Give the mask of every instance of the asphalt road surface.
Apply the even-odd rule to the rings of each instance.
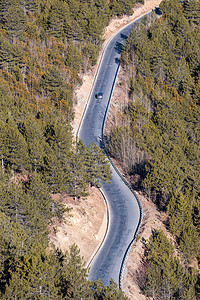
[[[100,278],[105,285],[108,285],[111,277],[119,284],[119,279],[122,263],[128,247],[133,239],[140,220],[140,209],[137,200],[133,194],[117,173],[112,166],[112,174],[113,178],[111,184],[102,183],[102,189],[107,201],[109,212],[109,224],[106,237],[100,249],[92,261],[90,266],[89,279],[94,281]],[[120,31],[109,43],[106,48],[100,65],[89,101],[80,127],[78,137],[83,140],[88,147],[94,142],[101,147],[102,143],[102,135],[105,117],[109,104],[119,67],[122,45],[127,37],[132,28],[133,23]],[[104,93],[102,99],[97,99],[95,95],[100,92]]]

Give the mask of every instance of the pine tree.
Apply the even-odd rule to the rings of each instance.
[[[172,299],[177,297],[181,295],[185,286],[185,271],[178,258],[173,257],[174,246],[173,246],[172,242],[168,240],[163,231],[158,231],[153,233],[153,236],[150,238],[148,246],[147,259],[146,284],[144,288],[148,296],[152,297],[155,299]]]
[[[61,163],[64,166],[66,166],[69,157],[71,153],[72,141],[72,129],[70,124],[66,123],[66,119],[65,121],[62,117],[58,118],[53,122],[49,122],[46,127],[45,130],[45,134],[46,140],[49,145],[54,152],[57,158]]]
[[[8,8],[6,13],[4,16],[5,27],[13,39],[17,37],[22,37],[26,28],[26,24],[27,20],[23,10],[21,6],[18,4],[11,4]]]
[[[16,269],[16,265],[25,254],[29,253],[30,249],[31,249],[32,245],[31,239],[29,238],[28,234],[20,224],[11,221],[10,217],[6,216],[4,213],[0,212],[0,295],[5,291],[5,287],[8,283],[10,279],[11,273]]]
[[[59,201],[54,201],[52,196],[50,192],[49,191],[48,185],[42,180],[42,176],[34,172],[30,176],[29,180],[26,184],[27,194],[31,196],[34,199],[35,205],[38,209],[39,210],[39,214],[44,217],[47,221],[47,223],[51,221],[53,217],[57,217],[56,216],[61,220],[64,213],[65,212],[69,210],[63,206]]]
[[[184,258],[187,264],[189,264],[195,257],[199,257],[200,252],[200,248],[199,235],[194,225],[192,224],[190,224],[183,232],[183,233],[180,240],[180,247],[183,253]]]
[[[94,143],[95,144],[90,145],[90,151],[91,155],[89,164],[87,167],[87,173],[89,177],[88,179],[91,184],[94,185],[98,185],[100,184],[99,180],[109,183],[112,178],[112,176],[110,168],[110,163],[101,149]]]
[[[63,166],[59,160],[57,160],[57,158],[51,149],[48,149],[44,158],[44,168],[42,172],[43,177],[44,181],[48,184],[49,187],[52,192],[59,192],[65,190],[66,181],[68,181],[69,173],[69,169],[67,174],[66,172],[65,174]],[[69,161],[68,159],[68,163],[70,163]]]
[[[11,182],[7,181],[8,182],[3,182],[0,187],[1,202],[0,209],[1,207],[1,212],[5,213],[7,216],[11,217],[11,220],[15,222],[23,223],[25,215],[26,215],[25,209],[26,205],[26,200],[24,196],[25,196],[22,189],[22,185],[18,184],[18,185],[12,182],[13,178],[10,179]]]
[[[61,256],[59,260],[62,265],[61,274],[61,281],[59,284],[60,292],[62,296],[62,299],[93,299],[92,291],[90,288],[90,284],[88,280],[87,279],[87,271],[83,266],[83,262],[80,256],[80,251],[74,243],[70,248],[69,252],[66,252],[64,256],[63,257]]]
[[[39,12],[40,2],[40,0],[25,0],[21,3],[22,5],[23,7],[24,5],[25,10],[29,11],[27,12],[37,13]]]
[[[184,14],[186,18],[197,25],[199,24],[200,20],[200,6],[198,1],[194,0],[187,0],[182,3],[184,3],[183,8],[184,6]]]
[[[111,14],[113,15],[117,15],[118,16],[122,14],[122,7],[121,9],[120,5],[117,0],[111,0],[110,3]]]
[[[122,291],[123,290],[118,289],[117,283],[111,278],[108,286],[106,286],[105,291],[105,299],[108,300],[106,299],[110,300],[112,299],[121,300],[128,300],[128,296],[127,298]]]
[[[169,228],[171,232],[175,235],[180,238],[180,237],[184,231],[188,228],[192,221],[192,214],[191,207],[187,197],[182,194],[181,192],[178,192],[174,194],[170,200],[167,208],[169,216]]]
[[[198,197],[195,202],[193,208],[192,216],[193,218],[193,223],[198,233],[200,233],[200,201],[199,197]]]
[[[35,120],[35,118],[27,116],[27,118],[19,125],[19,129],[21,133],[25,139],[27,143],[29,155],[30,162],[32,166],[32,170],[36,172],[36,171],[40,171],[42,170],[44,166],[44,162],[45,150],[46,149],[48,145],[46,145],[43,132],[43,129],[40,123]]]
[[[25,61],[23,52],[19,46],[15,44],[13,45],[11,44],[7,41],[4,38],[0,37],[0,46],[1,44],[0,51],[0,68],[6,70],[16,70],[16,67],[22,67]]]
[[[59,0],[57,0],[53,2],[53,3],[50,10],[48,20],[48,29],[50,34],[58,38],[64,38],[64,32],[65,24],[65,20],[68,20],[70,17],[70,13],[69,8],[66,2],[63,2]]]
[[[2,143],[2,155],[1,159],[3,159],[6,165],[8,165],[15,169],[22,168],[26,168],[29,166],[28,151],[26,142],[22,135],[20,133],[15,123],[11,120],[7,120],[5,124],[1,122],[0,127],[0,136]]]
[[[8,285],[6,287],[5,293],[2,299],[61,299],[58,295],[58,289],[56,288],[56,284],[58,279],[57,272],[57,266],[55,261],[52,256],[48,257],[43,248],[38,244],[34,250],[28,254],[24,255],[23,260],[19,261],[16,267],[16,271],[11,273],[11,278]]]
[[[58,91],[59,89],[63,84],[63,79],[58,69],[54,66],[48,70],[47,71],[42,77],[41,84],[42,88],[43,88],[47,91],[51,92]]]
[[[85,145],[81,142],[80,142],[75,145],[75,148],[70,160],[70,178],[68,182],[68,193],[76,198],[77,197],[83,196],[87,196],[88,194],[88,188],[87,175],[86,162],[85,160],[87,156],[87,149]]]
[[[82,54],[81,55],[80,51],[75,44],[69,43],[66,56],[66,60],[65,62],[67,66],[72,67],[77,71],[79,71],[81,70],[83,65],[83,61]]]

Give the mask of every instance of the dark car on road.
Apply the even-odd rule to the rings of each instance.
[[[103,94],[104,93],[100,92],[95,95],[97,99],[102,99],[103,98]]]

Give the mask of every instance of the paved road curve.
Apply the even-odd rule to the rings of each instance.
[[[127,249],[133,238],[138,226],[140,219],[140,209],[137,201],[134,195],[116,172],[112,166],[113,179],[111,184],[102,183],[102,190],[107,200],[109,211],[109,224],[107,234],[102,246],[90,265],[89,279],[92,280],[101,279],[103,283],[107,285],[111,276],[119,285],[119,278],[121,266]],[[106,113],[112,93],[113,86],[118,72],[120,56],[122,48],[122,44],[127,37],[132,28],[133,23],[120,31],[109,43],[104,53],[101,63],[84,116],[79,132],[79,138],[83,140],[87,146],[94,142],[100,146],[102,138],[102,130]],[[103,99],[96,99],[95,95],[99,92],[103,92]]]

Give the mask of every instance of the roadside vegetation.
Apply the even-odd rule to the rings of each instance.
[[[164,0],[160,6],[162,15],[159,19],[153,14],[134,26],[126,42],[122,58],[122,65],[124,74],[124,85],[126,89],[126,99],[123,100],[124,106],[118,113],[118,123],[108,137],[108,146],[111,155],[120,161],[126,173],[136,179],[134,188],[141,190],[156,204],[160,210],[165,210],[168,214],[168,221],[166,225],[173,236],[173,240],[169,240],[162,231],[153,232],[151,238],[146,244],[143,273],[140,277],[140,287],[145,295],[154,299],[200,299],[200,280],[199,269],[200,247],[200,171],[200,40],[200,1],[192,0],[188,1]]]

